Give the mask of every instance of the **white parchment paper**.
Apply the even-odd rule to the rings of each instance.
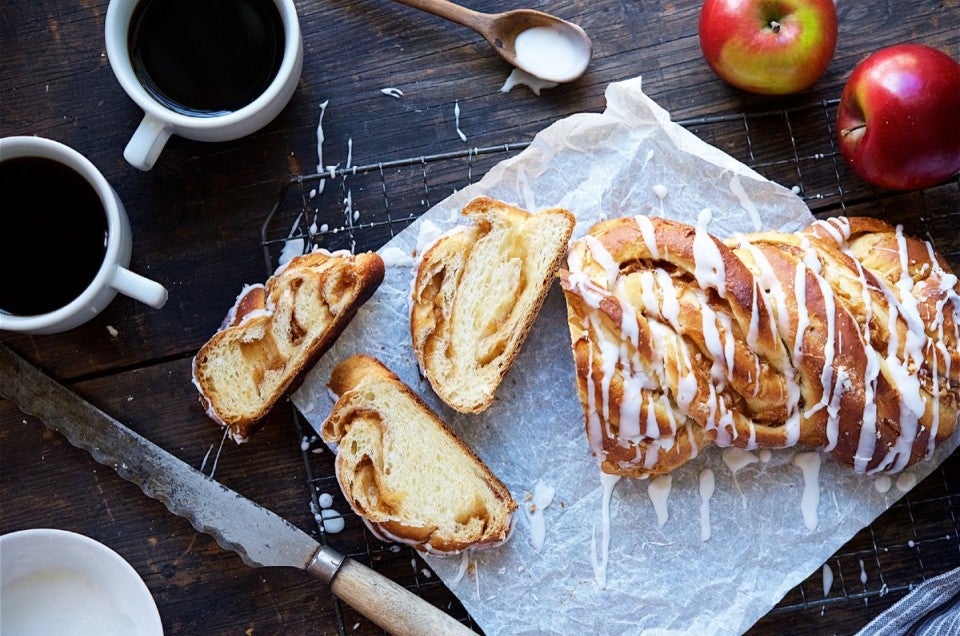
[[[333,347],[310,373],[292,400],[316,429],[333,406],[325,385],[334,366],[349,355],[362,352],[377,356],[430,404],[506,484],[523,508],[538,482],[557,491],[543,513],[546,531],[542,549],[534,550],[529,518],[520,510],[511,541],[499,548],[471,554],[465,573],[461,557],[427,559],[487,634],[658,633],[742,633],[853,536],[903,494],[896,486],[881,494],[870,477],[857,475],[824,456],[820,472],[816,530],[807,530],[801,513],[802,473],[791,461],[797,450],[776,450],[733,473],[714,447],[673,473],[665,523],[660,526],[648,492],[649,480],[620,480],[609,505],[609,559],[605,575],[596,567],[603,533],[600,477],[596,460],[589,453],[575,382],[564,300],[555,284],[517,361],[501,385],[494,406],[480,415],[461,415],[443,406],[419,375],[409,338],[408,301],[414,255],[418,242],[460,223],[459,208],[480,193],[535,211],[552,206],[565,206],[578,216],[575,238],[604,218],[648,212],[695,224],[705,208],[711,209],[710,232],[720,236],[758,228],[794,231],[813,220],[803,202],[789,190],[773,183],[670,121],[668,114],[645,95],[639,78],[608,86],[606,112],[572,115],[543,130],[524,152],[495,166],[483,179],[438,204],[381,250],[388,264],[385,281]],[[927,462],[910,470],[922,479],[957,446],[957,435]],[[716,491],[706,503],[700,496],[700,474],[707,468],[715,473]],[[703,528],[710,528],[710,539],[702,540]],[[710,511],[705,525],[701,509]]]

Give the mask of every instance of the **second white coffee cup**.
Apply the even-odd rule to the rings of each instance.
[[[99,170],[79,152],[61,143],[41,137],[16,136],[0,139],[0,163],[4,170],[16,170],[12,176],[3,179],[11,185],[4,193],[11,201],[9,215],[34,215],[28,220],[8,217],[1,242],[5,265],[0,280],[0,330],[40,334],[62,332],[85,323],[105,308],[119,292],[155,308],[165,305],[169,293],[161,284],[126,269],[131,259],[132,233],[126,212],[116,193]],[[29,205],[32,197],[54,196],[63,197],[70,184],[79,184],[76,197],[57,203],[55,210],[60,219],[38,218],[45,206]],[[71,276],[78,275],[83,268],[86,277],[72,282],[70,290],[60,290],[67,297],[54,296],[53,288]],[[61,249],[42,250],[52,241],[70,242]],[[21,201],[14,209],[13,201]]]
[[[206,0],[202,2],[183,2],[179,0],[110,0],[105,22],[105,42],[110,65],[122,88],[144,112],[144,117],[124,151],[126,161],[141,170],[151,170],[171,134],[198,141],[226,141],[249,135],[274,119],[292,97],[302,72],[303,50],[299,21],[293,0]]]

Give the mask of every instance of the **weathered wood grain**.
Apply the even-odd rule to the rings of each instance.
[[[877,1],[839,4],[840,38],[836,54],[821,82],[802,95],[776,99],[744,94],[718,80],[701,58],[697,36],[697,0],[534,0],[526,5],[574,20],[593,36],[596,54],[587,73],[576,82],[535,95],[523,88],[498,92],[510,70],[473,31],[385,0],[297,1],[304,38],[304,70],[298,90],[279,118],[248,138],[210,145],[172,138],[153,171],[142,173],[124,163],[121,151],[142,117],[112,75],[102,39],[107,0],[14,0],[0,5],[0,135],[37,134],[65,142],[88,156],[107,176],[124,202],[134,229],[133,269],[161,281],[170,289],[170,302],[158,312],[121,297],[93,321],[67,334],[37,337],[1,334],[3,341],[107,411],[198,468],[221,435],[200,410],[190,379],[190,357],[216,328],[243,284],[266,278],[260,243],[261,224],[288,178],[317,170],[317,117],[326,101],[324,165],[346,165],[349,144],[354,166],[526,140],[562,116],[604,109],[604,90],[610,82],[643,75],[645,91],[679,119],[745,114],[728,126],[690,124],[695,133],[788,187],[799,184],[816,212],[877,215],[905,225],[907,231],[933,240],[947,261],[960,271],[960,183],[956,180],[921,193],[882,195],[857,179],[839,158],[832,136],[832,106],[853,66],[874,49],[904,41],[926,42],[960,58],[960,5],[954,0]],[[378,633],[350,608],[336,604],[323,586],[299,572],[252,570],[122,480],[6,401],[0,403],[0,533],[35,526],[54,526],[85,533],[110,545],[133,563],[157,599],[167,633],[338,633]],[[225,444],[215,471],[218,479],[311,532],[318,531],[308,503],[311,487],[336,494],[329,454],[310,456],[320,482],[308,484],[290,408],[283,404],[262,432],[245,446]],[[921,559],[907,548],[886,553],[881,568],[931,574],[959,565],[954,544],[935,540],[946,518],[960,514],[958,457],[954,456],[937,479],[918,485],[917,498],[944,502],[946,509],[897,506],[853,540],[846,552],[870,551],[873,538],[905,545],[910,532],[925,533]],[[355,517],[342,535],[328,537],[335,547],[348,551],[462,618],[463,611],[449,590],[421,573],[424,564],[367,538]],[[849,589],[850,600],[830,607],[772,613],[755,627],[754,633],[844,633],[856,630],[903,593],[862,601]],[[433,190],[424,194],[419,167],[392,175],[405,185],[388,193],[392,218],[408,219],[466,182],[463,165],[427,167]],[[349,180],[366,211],[380,202],[379,174]],[[787,606],[818,598],[816,573],[783,601]],[[488,12],[517,7],[492,0],[469,0],[468,7]],[[70,239],[52,230],[37,242],[55,254],[56,243]],[[455,134],[454,105],[459,104],[466,144]],[[474,180],[499,157],[477,158]],[[381,243],[406,220],[368,237]],[[379,92],[392,85],[405,93],[398,101]]]

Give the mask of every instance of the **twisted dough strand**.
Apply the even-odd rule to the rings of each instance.
[[[567,269],[560,272],[588,438],[604,472],[639,477],[666,473],[689,460],[708,444],[746,448],[802,446],[822,448],[859,472],[897,471],[927,456],[954,431],[960,399],[960,285],[928,243],[903,236],[902,230],[870,218],[840,218],[817,222],[799,233],[765,232],[719,240],[700,228],[661,218],[640,216],[603,221],[570,247]]]

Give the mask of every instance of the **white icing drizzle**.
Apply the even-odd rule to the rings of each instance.
[[[834,361],[836,350],[836,305],[833,290],[824,278],[818,274],[813,275],[818,284],[824,303],[824,317],[826,321],[826,340],[823,347],[824,360],[820,378],[822,392],[820,401],[805,412],[804,416],[808,418],[821,409],[836,404],[832,418],[828,407],[828,427],[836,428],[838,424],[839,406],[840,395],[835,395],[838,387],[842,392],[843,386],[839,379],[834,385]],[[826,450],[832,450],[832,445]]]
[[[666,215],[665,212],[664,201],[668,194],[668,190],[666,186],[658,183],[651,187],[655,196],[657,197],[659,205],[659,216],[664,219]]]
[[[751,317],[747,337],[747,343],[752,351],[756,351],[759,335],[759,299],[761,292],[758,282],[753,284],[752,288]],[[757,357],[758,373],[759,378],[759,357]],[[756,384],[756,390],[759,391],[759,380]]]
[[[761,250],[746,240],[746,236],[738,235],[738,247],[749,252],[755,263],[759,273],[758,283],[774,300],[773,304],[765,303],[771,328],[779,324],[779,333],[790,333],[789,314],[786,305],[786,294],[778,278],[773,274],[773,270],[768,260]],[[794,446],[799,438],[801,413],[799,409],[801,394],[793,366],[788,364],[782,369],[777,369],[782,373],[787,385],[787,401],[788,417],[784,423],[785,435],[784,447]]]
[[[762,230],[763,226],[756,207],[747,194],[738,175],[734,174],[730,181],[729,187],[731,191],[737,198],[741,206],[749,215],[754,226],[754,230],[758,232]]]
[[[542,482],[538,481],[535,485],[531,500],[524,505],[524,510],[530,523],[531,535],[531,543],[535,552],[540,552],[545,542],[546,534],[546,527],[544,515],[544,511],[551,503],[555,494],[555,488]]]
[[[866,310],[862,325],[862,340],[867,361],[864,373],[864,408],[858,441],[858,446],[854,456],[854,471],[864,473],[873,456],[876,444],[876,432],[877,414],[875,400],[876,387],[881,369],[881,360],[879,354],[871,343],[870,321],[873,315],[872,297],[864,269],[859,261],[851,255],[851,259],[857,269],[861,288],[861,298]],[[849,236],[849,226],[847,226],[847,236]]]
[[[753,453],[737,447],[724,448],[721,452],[721,457],[724,463],[731,472],[734,485],[741,498],[742,507],[746,509],[746,499],[738,480],[737,473],[746,466],[759,461],[759,458]]]
[[[874,486],[877,491],[882,494],[886,493],[891,489],[892,481],[890,477],[886,475],[878,475],[874,482]]]
[[[601,527],[601,545],[599,559],[597,554],[596,541],[596,528],[594,524],[593,535],[591,543],[593,569],[596,583],[600,589],[604,589],[606,585],[606,575],[609,553],[610,531],[610,501],[614,488],[620,479],[620,476],[600,472],[600,478],[602,490]]]
[[[541,90],[555,87],[559,84],[553,81],[543,80],[518,68],[514,68],[503,84],[500,89],[500,93],[508,93],[517,85],[527,86],[535,95],[540,96]]]
[[[324,172],[322,147],[325,137],[323,129],[323,119],[329,100],[326,100],[320,104],[320,112],[316,131],[317,141],[317,173],[321,174]],[[317,190],[318,194],[323,192],[325,183],[325,179],[320,179]]]
[[[461,554],[461,559],[457,573],[453,580],[451,581],[451,585],[455,585],[459,583],[467,572],[469,565],[469,555],[468,551],[463,551]]]
[[[403,91],[401,89],[394,87],[386,87],[381,89],[380,88],[380,93],[387,96],[392,97],[396,99],[400,99],[403,95]]]
[[[587,382],[587,435],[589,444],[592,451],[595,456],[602,461],[604,454],[602,442],[603,438],[602,422],[597,407],[595,390],[595,383],[593,377],[593,347],[588,347]]]
[[[806,267],[802,261],[797,263],[794,279],[794,286],[795,301],[797,309],[797,320],[796,333],[792,352],[794,364],[798,365],[802,359],[803,355],[803,342],[805,333],[810,324],[809,314],[806,301]]]
[[[607,289],[613,289],[619,275],[619,266],[600,241],[591,235],[585,235],[584,241],[594,261],[604,270],[606,279]]]
[[[713,471],[709,469],[705,469],[700,472],[699,479],[699,492],[701,500],[700,509],[701,541],[705,542],[710,539],[711,533],[711,529],[710,508],[709,503],[715,489],[715,479]]]
[[[638,308],[641,309],[643,313],[659,320],[664,319],[660,307],[660,303],[657,297],[657,284],[654,273],[649,270],[644,270],[639,272],[635,275],[639,283],[641,291],[641,299],[642,306]]]
[[[659,259],[660,255],[656,239],[654,227],[649,217],[640,215],[634,217],[639,227],[645,246],[653,259]]]
[[[379,253],[386,267],[404,267],[411,268],[416,265],[416,259],[412,256],[403,250],[393,246],[382,248]]]
[[[712,221],[712,210],[709,208],[703,208],[698,214],[697,226],[705,229]]]
[[[323,508],[320,512],[322,526],[325,532],[331,534],[335,534],[341,532],[345,526],[345,520],[338,512],[329,508]]]
[[[678,352],[677,365],[679,377],[678,378],[675,398],[680,412],[684,415],[688,415],[690,405],[695,398],[699,390],[698,380],[691,367],[688,351],[686,347],[675,347],[676,351]]]
[[[817,510],[820,498],[819,487],[819,473],[821,460],[819,451],[812,451],[799,453],[793,458],[792,463],[802,470],[804,485],[800,507],[805,527],[812,532],[818,527],[818,515]]]
[[[467,136],[463,132],[460,127],[460,110],[459,103],[457,100],[454,107],[455,127],[456,133],[461,140],[465,143],[467,142]]]
[[[834,576],[832,570],[828,564],[824,563],[822,567],[823,595],[826,598],[829,594],[834,580]]]
[[[722,299],[726,296],[726,286],[725,265],[719,248],[712,237],[702,226],[697,225],[693,245],[694,267],[695,265],[694,275],[701,289],[705,290],[714,288]]]
[[[907,492],[915,486],[917,482],[916,474],[912,472],[901,472],[896,479],[896,487],[901,492]]]
[[[648,493],[654,508],[656,514],[658,527],[662,528],[669,518],[667,506],[667,502],[672,486],[672,477],[669,473],[665,475],[661,475],[651,480],[648,489]]]
[[[838,368],[836,379],[827,409],[828,418],[826,427],[827,445],[822,449],[828,452],[832,451],[835,447],[837,443],[839,435],[839,417],[842,397],[844,392],[851,388],[849,374],[845,368]]]
[[[860,573],[860,579],[861,583],[865,585],[868,579],[865,568],[863,559],[859,559]]]
[[[706,347],[712,357],[711,378],[714,382],[723,382],[728,375],[729,366],[725,367],[724,363],[726,359],[724,346],[718,325],[718,316],[709,305],[706,298],[702,296],[701,301],[702,331]]]
[[[927,341],[924,324],[919,313],[919,301],[912,293],[914,284],[909,272],[906,240],[902,232],[902,226],[898,225],[896,231],[901,268],[901,274],[896,286],[901,295],[898,299],[884,283],[882,290],[890,303],[889,341],[885,367],[900,396],[899,431],[897,438],[881,461],[872,471],[876,472],[886,470],[897,472],[903,469],[909,461],[913,444],[918,434],[919,420],[925,411],[926,401],[922,393],[918,373],[923,364],[923,350]],[[907,327],[906,339],[903,343],[903,361],[898,355],[901,346],[897,320],[898,316],[903,318]]]
[[[662,303],[660,307],[660,313],[663,318],[666,319],[675,330],[679,331],[679,316],[680,310],[678,293],[669,274],[661,268],[657,268],[654,273],[661,292]]]

